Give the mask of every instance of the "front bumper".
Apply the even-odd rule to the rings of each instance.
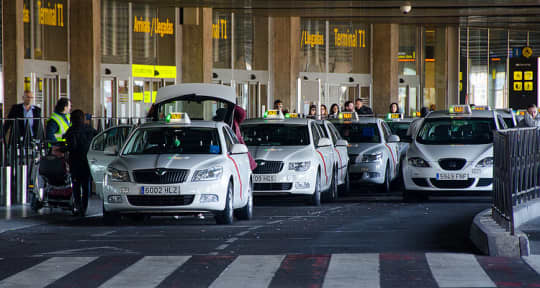
[[[254,183],[253,190],[254,195],[311,195],[315,192],[316,172],[313,168],[311,168],[304,172],[299,172],[283,169],[280,173],[274,174],[253,174]],[[323,173],[322,177],[324,177]]]
[[[197,182],[187,182],[175,184],[165,184],[157,185],[133,183],[133,182],[108,182],[104,185],[103,198],[104,209],[109,212],[130,213],[167,214],[181,213],[186,212],[191,213],[224,211],[225,205],[225,201],[228,184],[228,179],[222,176],[221,180]],[[153,186],[170,187],[177,186],[180,190],[180,194],[168,195],[154,195],[142,194],[140,188],[144,186]],[[217,195],[217,201],[213,202],[201,202],[202,195]]]
[[[406,163],[404,163],[403,172],[405,189],[408,190],[433,191],[492,191],[493,183],[493,171],[491,167],[483,168],[476,168],[466,167],[460,170],[450,171],[432,167],[424,168],[410,166]],[[440,179],[442,173],[453,174],[466,174],[467,177],[461,180],[452,180]]]
[[[360,163],[352,163],[349,165],[350,181],[353,182],[367,183],[376,184],[383,184],[385,176],[385,165],[381,162],[362,162]]]

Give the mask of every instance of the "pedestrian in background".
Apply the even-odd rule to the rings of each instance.
[[[536,105],[534,104],[530,104],[527,108],[527,112],[519,123],[518,127],[540,127],[540,115],[538,115],[538,109]]]
[[[333,104],[332,104],[330,109],[329,118],[338,118],[339,112],[340,112],[339,109],[339,105],[335,103]]]
[[[346,101],[344,105],[344,106],[343,110],[347,112],[355,112],[354,105],[352,101]]]
[[[63,136],[68,129],[71,125],[70,116],[71,106],[71,102],[68,98],[62,97],[58,101],[50,118],[48,119],[46,127],[46,140],[54,142],[59,142],[64,141]]]
[[[314,104],[312,104],[311,106],[310,104],[310,108],[307,118],[311,118],[314,119],[316,118],[317,106]]]
[[[355,110],[358,115],[366,115],[373,114],[373,112],[371,108],[363,104],[363,100],[361,98],[357,98],[355,101]]]
[[[90,194],[91,186],[91,182],[90,169],[88,164],[87,155],[92,139],[97,133],[97,131],[84,123],[84,112],[78,109],[71,114],[72,125],[66,132],[64,137],[67,144],[67,148],[69,152],[68,157],[68,161],[72,178],[75,207],[76,215],[85,216],[88,205],[88,198]]]
[[[391,103],[391,105],[389,107],[389,112],[392,113],[400,113],[399,107],[397,103],[393,102],[395,103]]]
[[[41,108],[37,106],[31,104],[34,99],[33,92],[26,90],[23,95],[23,103],[16,104],[12,106],[8,114],[7,118],[16,119],[18,131],[20,136],[24,136],[26,125],[30,125],[30,132],[33,137],[37,136],[37,131],[39,124],[39,119],[41,116]],[[5,128],[5,132],[8,136],[8,131],[12,126],[13,121],[6,121]]]
[[[321,119],[325,119],[328,118],[328,114],[327,107],[323,104],[322,103],[320,108],[321,110]]]

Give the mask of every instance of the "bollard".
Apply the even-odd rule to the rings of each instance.
[[[21,178],[21,186],[19,189],[22,194],[22,205],[27,204],[27,190],[28,180],[27,182],[28,172],[27,165],[21,165],[21,173],[22,171]]]
[[[5,166],[7,167],[3,167],[2,172],[3,176],[2,179],[5,179],[5,182],[2,183],[5,189],[4,188],[6,199],[5,197],[6,202],[5,205],[6,207],[10,207],[11,205],[11,166]]]

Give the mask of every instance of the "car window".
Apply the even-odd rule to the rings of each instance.
[[[233,144],[240,144],[240,142],[236,136],[236,135],[232,129],[228,126],[225,126],[225,129],[228,133],[231,139]]]
[[[131,126],[122,126],[120,127],[115,127],[104,131],[96,136],[94,141],[92,145],[92,149],[98,151],[104,151],[105,148],[111,146],[117,146],[119,149],[123,145],[127,138],[131,129]]]
[[[295,146],[310,145],[310,140],[309,133],[307,125],[268,124],[257,124],[255,125],[242,125],[241,130],[245,144],[248,146]]]
[[[391,122],[387,123],[387,124],[392,132],[392,134],[398,135],[400,138],[404,139],[407,135],[408,130],[411,124],[410,122],[404,122],[394,121],[396,122]]]
[[[507,123],[505,122],[503,117],[501,116],[503,115],[498,114],[497,116],[498,124],[500,129],[507,129],[508,127]]]
[[[340,123],[334,125],[340,133],[340,135],[350,143],[380,143],[381,141],[379,130],[376,123],[363,123],[353,124]]]
[[[224,138],[225,138],[225,142],[227,147],[227,150],[229,153],[232,149],[233,144],[233,140],[232,140],[230,135],[226,128],[224,126],[223,130]]]
[[[390,130],[387,125],[386,122],[382,122],[381,127],[382,127],[383,135],[385,140],[389,140],[388,139],[391,134]]]
[[[191,127],[150,127],[137,129],[130,138],[122,152],[122,155],[162,154],[217,154],[221,153],[221,147],[217,128]]]
[[[329,123],[328,126],[329,127],[331,132],[333,136],[336,140],[335,142],[337,142],[337,140],[341,140],[342,138],[340,134],[337,130],[333,124]]]
[[[314,122],[312,123],[311,124],[311,128],[313,136],[314,145],[317,146],[319,142],[320,138],[322,138],[317,128],[317,126]]]
[[[90,149],[97,151],[104,151],[105,145],[105,136],[106,136],[104,132],[102,132],[95,137],[92,144],[92,148]]]

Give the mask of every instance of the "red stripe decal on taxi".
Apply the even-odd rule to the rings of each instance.
[[[316,150],[319,154],[321,157],[323,162],[325,175],[326,179],[326,183],[328,183],[328,178],[326,170],[326,167],[325,160],[321,152]]]
[[[240,176],[239,170],[237,164],[233,158],[228,155],[227,156],[233,163],[235,167],[239,178],[240,186],[240,197],[242,200],[242,193],[243,189],[242,185],[241,174]]]

